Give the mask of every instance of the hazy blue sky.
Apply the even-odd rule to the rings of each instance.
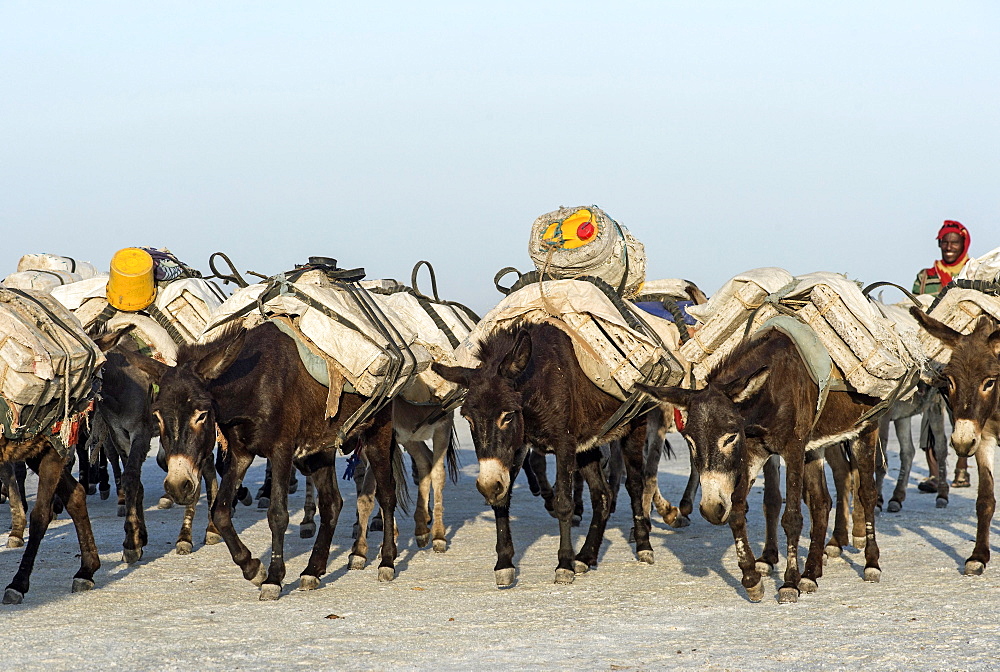
[[[132,245],[167,246],[202,270],[211,251],[226,250],[241,267],[274,274],[311,255],[336,256],[344,266],[365,266],[371,277],[406,277],[418,258],[435,263],[443,293],[483,311],[498,300],[491,276],[503,265],[530,269],[526,248],[532,219],[561,205],[598,204],[646,243],[650,277],[687,277],[712,293],[733,274],[756,266],[780,265],[794,272],[839,271],[867,281],[886,279],[906,284],[937,255],[933,237],[943,218],[959,219],[973,232],[973,254],[1000,244],[1000,2],[693,2],[169,2],[0,2],[0,276],[12,271],[21,253],[51,251],[106,265],[115,249]]]

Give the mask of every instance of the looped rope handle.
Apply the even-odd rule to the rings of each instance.
[[[494,277],[494,282],[495,286],[499,292],[505,295],[509,295],[517,283],[511,286],[506,288],[500,285],[500,280],[507,275],[511,273],[517,273],[519,281],[523,276],[517,268],[513,267],[505,267],[497,272]]]
[[[910,291],[899,285],[888,281],[882,281],[873,283],[864,288],[862,292],[866,299],[871,299],[870,292],[879,287],[886,286],[894,287],[906,295],[922,312],[924,309],[918,298]]]
[[[239,273],[234,264],[226,254],[222,252],[215,252],[209,258],[208,264],[214,275],[212,277],[222,280],[224,284],[232,282],[242,289],[250,285]],[[221,257],[229,266],[231,273],[227,274],[221,273],[215,266],[215,257]]]
[[[420,260],[414,266],[411,273],[411,287],[415,295],[424,298],[431,298],[423,294],[418,288],[417,279],[418,273],[421,266],[426,266],[428,270],[431,282],[432,296],[434,300],[441,303],[436,282],[436,274],[430,262],[425,260]]]

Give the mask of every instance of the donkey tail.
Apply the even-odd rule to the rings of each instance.
[[[393,432],[391,465],[393,477],[395,481],[397,504],[404,513],[409,513],[409,506],[412,502],[409,491],[407,479],[403,461],[402,451]]]
[[[456,429],[453,426],[450,433],[448,446],[446,452],[446,460],[448,475],[453,484],[457,484],[458,481],[460,464],[458,454],[459,441]]]

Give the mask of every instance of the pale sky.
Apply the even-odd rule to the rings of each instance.
[[[686,277],[713,293],[728,277],[757,266],[782,266],[795,273],[836,270],[867,282],[886,279],[908,285],[937,255],[934,236],[943,219],[961,220],[972,232],[974,256],[1000,245],[1000,10],[998,2],[721,2],[210,2],[0,2],[0,276],[13,271],[21,254],[44,250],[106,265],[116,249],[136,245],[166,246],[202,271],[214,250],[227,251],[240,267],[273,275],[314,254],[335,257],[346,267],[364,266],[371,277],[407,278],[415,261],[428,258],[437,269],[443,296],[485,311],[499,299],[491,278],[504,265],[530,270],[527,243],[533,218],[562,206],[598,204],[646,245],[649,278]]]

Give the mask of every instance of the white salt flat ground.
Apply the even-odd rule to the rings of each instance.
[[[1000,567],[990,565],[983,577],[963,577],[960,572],[975,534],[975,488],[952,491],[950,507],[936,510],[933,495],[918,494],[914,483],[927,472],[917,466],[902,513],[880,515],[877,527],[884,573],[880,585],[862,582],[863,557],[853,549],[828,564],[818,592],[788,606],[776,603],[777,577],[768,578],[765,601],[753,605],[743,597],[729,527],[712,527],[696,513],[689,528],[674,531],[654,519],[655,566],[638,564],[627,540],[629,517],[624,487],[608,529],[599,568],[566,587],[552,584],[558,538],[556,525],[519,477],[512,514],[519,578],[514,588],[499,591],[493,582],[495,536],[492,515],[474,488],[476,466],[467,430],[462,422],[461,481],[446,492],[446,521],[450,546],[446,555],[415,547],[412,520],[402,519],[396,581],[378,584],[374,562],[365,571],[346,571],[354,506],[354,486],[341,482],[346,502],[326,575],[318,591],[295,590],[312,542],[298,538],[295,515],[301,516],[302,490],[290,497],[293,521],[285,546],[290,580],[278,602],[262,603],[231,561],[225,545],[197,546],[192,556],[178,556],[172,551],[182,511],[154,509],[163,474],[150,459],[144,473],[150,543],[140,564],[121,564],[122,519],[116,517],[115,500],[88,499],[102,562],[95,591],[74,595],[68,591],[78,563],[76,536],[65,514],[53,524],[43,542],[30,591],[22,605],[0,607],[0,639],[7,669],[509,669],[631,670],[635,669],[760,670],[785,669],[995,669],[1000,647]],[[237,524],[251,550],[266,559],[271,541],[263,511],[239,507]],[[662,462],[660,480],[665,496],[677,503],[686,478],[687,458]],[[0,549],[0,578],[5,584],[14,573],[22,551]],[[760,485],[752,492],[751,533],[760,550]],[[254,489],[263,476],[263,461],[257,460],[247,480]],[[9,529],[9,510],[0,507],[0,530]],[[895,475],[895,438],[890,446],[890,479]],[[195,526],[204,529],[205,509],[202,504]],[[677,449],[684,445],[676,434],[670,438]],[[371,559],[382,536],[375,533]]]

